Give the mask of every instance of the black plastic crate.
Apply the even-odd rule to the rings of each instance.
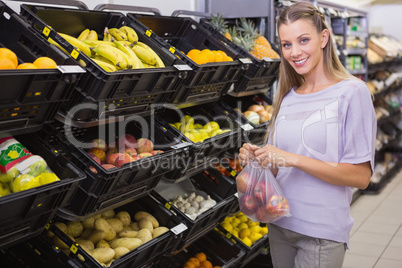
[[[177,161],[190,155],[189,144],[178,141],[173,133],[146,118],[134,117],[138,120],[112,123],[88,128],[81,128],[59,125],[46,125],[41,134],[42,138],[48,139],[56,149],[70,158],[73,163],[87,174],[87,178],[82,183],[76,193],[67,213],[79,216],[84,216],[108,209],[147,195],[157,184],[166,172],[179,168]],[[73,142],[73,138],[88,144],[92,139],[101,138],[109,144],[125,134],[130,134],[137,138],[148,138],[153,142],[155,150],[162,150],[162,153],[151,156],[125,164],[119,168],[104,169],[92,159],[84,145],[78,146]]]
[[[187,77],[172,98],[170,102],[181,106],[182,107],[203,103],[215,101],[228,92],[233,83],[237,82],[251,63],[247,61],[244,62],[237,58],[238,53],[217,39],[213,34],[200,24],[191,18],[184,18],[164,16],[153,16],[141,14],[127,13],[127,16],[135,23],[145,31],[151,31],[157,40],[172,53],[184,61],[193,70],[188,73]],[[186,56],[187,52],[195,48],[201,50],[205,49],[216,50],[221,50],[234,59],[233,61],[220,62],[216,62],[199,65]]]
[[[206,18],[200,19],[200,24],[207,29],[213,34],[215,38],[224,44],[231,48],[238,53],[236,57],[241,58],[245,58],[249,59],[252,63],[248,69],[242,75],[236,83],[234,83],[234,88],[232,89],[236,92],[247,92],[259,90],[269,89],[273,84],[277,78],[279,70],[279,66],[281,61],[280,59],[275,59],[265,58],[262,60],[256,58],[251,54],[243,48],[237,45],[229,40],[224,36],[217,31],[212,25],[208,23],[210,20]]]
[[[50,169],[59,177],[60,181],[0,197],[0,219],[1,223],[0,230],[0,247],[3,247],[20,242],[28,238],[39,234],[47,222],[51,220],[59,208],[66,206],[70,203],[73,196],[80,184],[85,179],[85,174],[63,156],[52,150],[50,146],[33,137],[29,134],[14,137],[32,153],[36,155],[40,155],[47,163]]]
[[[0,98],[0,127],[2,131],[6,131],[13,135],[21,134],[36,131],[40,129],[44,123],[52,122],[58,110],[63,103],[68,101],[75,86],[82,75],[83,69],[72,59],[43,39],[40,34],[9,7],[0,1],[0,47],[5,47],[12,50],[18,56],[18,63],[30,62],[31,63],[39,57],[44,56],[50,57],[60,66],[69,65],[70,71],[58,69],[34,69],[0,70],[0,83],[3,89]]]
[[[153,267],[147,265],[163,255],[171,252],[180,236],[175,229],[181,225],[181,221],[161,204],[149,196],[145,196],[115,209],[115,212],[122,211],[127,211],[133,219],[136,211],[145,211],[153,215],[158,221],[160,225],[169,228],[170,230],[135,249],[113,261],[110,267]],[[47,235],[47,230],[44,230],[41,235],[30,240],[21,245],[16,246],[7,250],[14,253],[12,254],[27,262],[37,265],[43,264],[46,267],[91,267],[103,267],[98,262],[85,252],[83,248],[73,241],[56,226],[52,224],[48,224],[46,229],[51,230],[58,237],[68,245],[69,249],[68,255],[50,241]],[[19,253],[20,248],[29,254],[23,254]]]
[[[215,177],[212,180],[206,173],[201,172],[178,184],[166,184],[162,181],[150,194],[154,197],[177,215],[187,227],[183,234],[181,239],[175,248],[180,250],[203,236],[211,230],[224,218],[233,211],[233,207],[237,201],[237,199],[234,194],[235,190],[233,181],[210,170],[206,170]],[[216,205],[199,215],[194,220],[188,216],[172,203],[168,195],[172,195],[177,192],[177,188],[178,186],[181,192],[189,189],[185,188],[188,185],[192,185],[198,195],[200,190],[201,191],[216,201]],[[182,189],[179,187],[185,187]],[[191,192],[185,192],[189,194]]]
[[[194,256],[196,253],[201,252],[205,253],[207,257],[207,260],[211,262],[215,266],[219,266],[222,268],[233,268],[240,267],[241,261],[245,254],[244,252],[227,239],[224,238],[214,231],[211,231],[193,243],[188,247],[184,249],[178,253],[174,255],[161,258],[154,266],[156,268],[181,268],[189,258]]]
[[[104,109],[106,117],[110,114],[115,115],[127,115],[133,106],[137,106],[136,114],[151,114],[151,104],[163,104],[176,90],[186,75],[189,68],[179,59],[158,43],[153,36],[142,29],[121,13],[72,9],[27,5],[21,5],[21,15],[27,19],[34,27],[46,37],[50,37],[70,53],[79,62],[83,63],[87,71],[75,88],[82,94],[77,96],[64,108],[65,114],[77,105],[82,103],[92,105],[92,108],[83,108],[73,115],[76,120],[89,121],[98,119],[100,115],[96,108]],[[73,46],[66,42],[57,32],[68,34],[76,37],[86,28],[94,30],[98,33],[100,39],[103,39],[104,28],[119,28],[125,25],[129,26],[137,32],[139,40],[150,46],[161,58],[167,67],[161,68],[129,69],[113,72],[106,72],[93,61],[83,53],[76,51]]]

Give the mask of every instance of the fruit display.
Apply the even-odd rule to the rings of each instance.
[[[234,108],[234,110],[242,114],[246,119],[252,123],[252,124],[257,125],[261,124],[270,120],[272,116],[273,109],[272,105],[265,105],[265,106],[258,104],[253,104],[248,107],[246,111],[242,113],[238,108]]]
[[[87,151],[87,152],[95,161],[105,169],[119,168],[125,164],[135,161],[158,154],[163,153],[163,150],[154,150],[154,145],[152,141],[146,138],[141,138],[137,140],[133,135],[129,134],[125,134],[120,136],[116,142],[112,142],[108,145],[104,139],[99,138],[91,140],[92,148]],[[96,169],[92,168],[90,169],[96,174]]]
[[[229,27],[228,26],[222,15],[218,14],[215,16],[211,13],[211,19],[209,23],[223,35],[231,41],[237,45],[243,48],[256,58],[261,60],[265,58],[278,59],[280,57],[276,51],[272,49],[272,47],[268,40],[262,35],[260,34],[255,26],[253,21],[248,19],[242,18],[236,21],[236,25]]]
[[[34,61],[31,63],[29,62],[19,63],[17,55],[10,49],[4,47],[0,47],[0,70],[13,69],[45,69],[56,68],[57,66],[56,62],[52,59],[48,57],[42,56],[44,57],[39,57]]]
[[[53,224],[73,241],[77,243],[92,257],[103,266],[110,266],[114,261],[170,230],[169,228],[160,225],[160,222],[152,215],[146,211],[139,210],[131,214],[125,210],[117,211],[111,209],[104,212],[80,221],[57,221]],[[56,245],[68,254],[70,253],[69,248],[65,242],[52,232],[48,230],[47,237]]]
[[[105,27],[103,37],[99,39],[99,34],[95,31],[90,29],[86,29],[81,32],[77,38],[64,33],[57,33],[77,49],[82,52],[107,72],[113,72],[126,69],[157,68],[165,67],[165,65],[161,59],[152,48],[139,40],[136,31],[131,27],[127,26],[123,26],[119,28],[111,28]],[[51,40],[50,41],[51,43],[62,48],[59,44]]]
[[[241,241],[247,246],[250,247],[257,241],[265,237],[268,232],[268,228],[267,226],[256,221],[253,221],[247,217],[244,213],[241,211],[233,215],[227,216],[220,224],[226,231]],[[214,229],[223,235],[226,235],[218,228]]]
[[[220,266],[213,265],[211,261],[209,259],[208,261],[207,255],[203,252],[198,252],[193,256],[188,258],[182,267],[185,268],[218,268],[222,267]]]
[[[185,55],[188,57],[198,65],[215,62],[234,61],[232,60],[234,59],[227,55],[224,51],[220,50],[215,50],[205,49],[201,50],[197,49],[192,49]]]
[[[240,173],[243,169],[243,168],[240,164],[239,160],[236,158],[226,158],[222,160],[222,162],[225,161],[230,168],[236,172],[234,173],[233,173],[224,166],[223,163],[219,164],[219,163],[214,165],[215,168],[222,174],[228,177],[232,176],[233,177]]]
[[[194,118],[197,118],[198,116],[193,117],[189,115],[184,115],[179,122],[170,123],[170,125],[180,131],[185,136],[190,140],[195,143],[199,142],[203,142],[204,140],[215,136],[221,134],[231,131],[230,129],[221,129],[220,124],[215,121],[210,121],[203,125],[195,122]]]
[[[26,147],[24,146],[13,137],[5,137],[5,138],[0,139],[1,152],[0,150],[0,197],[5,196],[11,193],[14,193],[26,190],[61,180],[51,171],[46,162],[41,156],[35,155],[28,151]]]
[[[191,194],[178,195],[173,198],[172,203],[175,206],[181,211],[188,217],[193,220],[194,220],[198,217],[197,216],[208,210],[217,204],[217,202],[208,195],[206,199],[203,195],[198,195],[194,192],[189,193]]]

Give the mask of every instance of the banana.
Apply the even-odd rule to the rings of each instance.
[[[138,36],[134,29],[128,26],[123,26],[119,28],[119,30],[123,31],[126,35],[129,42],[132,43],[138,42]]]
[[[145,69],[146,68],[156,68],[156,66],[150,65],[143,62],[142,63]]]
[[[62,37],[68,42],[89,57],[91,56],[91,50],[89,46],[83,42],[74,37],[71,36],[63,33],[57,33]]]
[[[104,36],[103,40],[106,41],[112,42],[113,40],[113,39],[110,33],[109,34],[109,30],[108,27],[105,27],[104,32]]]
[[[146,49],[155,57],[156,61],[156,67],[165,67],[165,65],[157,53],[151,48],[146,44],[142,42],[138,41],[136,44]]]
[[[134,45],[132,48],[132,49],[138,57],[141,60],[145,63],[151,65],[155,65],[156,63],[156,58],[146,49],[138,45]]]
[[[119,69],[126,69],[127,67],[127,62],[125,58],[121,53],[125,54],[119,50],[118,49],[108,45],[100,44],[93,48],[93,51],[109,60]]]
[[[84,40],[84,44],[85,43],[91,47],[92,48],[96,46],[96,45],[103,44],[108,45],[113,47],[117,47],[116,46],[113,42],[109,41],[97,40]]]
[[[85,39],[88,40],[98,40],[98,35],[96,31],[94,30],[90,30],[90,32],[87,38]]]
[[[62,50],[67,54],[69,54],[67,50],[62,47],[61,45],[56,42],[51,38],[49,37],[48,39],[49,43],[54,45],[58,47]]]
[[[110,27],[109,32],[115,40],[119,41],[128,40],[126,33],[122,31],[117,28],[111,28]]]
[[[137,69],[142,68],[144,67],[141,61],[140,60],[131,48],[131,47],[127,45],[125,41],[114,41],[114,43],[118,49],[119,49],[129,56],[132,60],[132,69]]]
[[[83,30],[77,38],[78,40],[82,41],[86,40],[90,32],[90,30],[88,29],[84,29],[86,30]]]
[[[112,64],[110,64],[104,61],[100,60],[96,58],[92,58],[93,61],[97,64],[103,69],[108,72],[113,72],[117,71],[117,68]]]

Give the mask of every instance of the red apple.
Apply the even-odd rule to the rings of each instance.
[[[122,136],[118,139],[118,147],[121,148],[137,148],[137,141],[134,136],[133,136],[130,134],[126,134]]]
[[[91,152],[87,154],[96,162],[100,165],[101,163],[101,159],[100,161],[99,157],[98,157],[93,153]]]
[[[131,159],[131,161],[135,161],[139,160],[143,158],[141,155],[135,155],[137,156],[133,156]]]
[[[256,218],[259,222],[268,223],[272,222],[275,218],[269,215],[266,210],[265,206],[259,206],[255,214]]]
[[[106,142],[105,141],[105,140],[99,138],[97,139],[93,139],[91,142],[92,148],[97,148],[102,150],[106,152],[108,147]]]
[[[154,155],[159,154],[164,152],[161,150],[154,150],[150,152],[153,156]]]
[[[154,146],[151,140],[145,138],[141,138],[138,140],[138,144],[137,151],[139,154],[147,152],[149,152],[153,151],[154,147]]]
[[[275,217],[275,218],[286,214],[289,210],[289,206],[288,202],[286,198],[277,194],[275,194],[270,198],[269,202],[265,207],[267,213],[273,217]]]
[[[106,163],[108,164],[115,165],[117,157],[122,153],[112,153],[108,155],[106,159]]]
[[[153,156],[152,154],[148,152],[143,152],[145,153],[141,153],[138,155],[142,157],[140,158],[143,158]]]
[[[253,190],[253,193],[256,200],[258,204],[264,204],[268,203],[271,193],[270,189],[266,187],[270,187],[265,183],[265,181],[260,180],[255,186]]]
[[[113,168],[115,168],[115,166],[111,164],[102,164],[101,166],[105,169],[107,170]]]
[[[243,170],[236,178],[236,184],[238,192],[243,193],[244,193],[247,191],[248,185],[250,181],[250,175],[248,172],[244,171]]]
[[[257,209],[257,203],[252,195],[244,195],[240,197],[239,204],[240,209],[244,214],[249,216],[253,214]]]
[[[132,157],[137,155],[137,152],[135,148],[126,148],[124,152],[125,153],[126,153]]]
[[[116,159],[115,162],[115,166],[119,168],[123,165],[127,163],[131,162],[131,156],[125,153],[119,153],[119,154]]]

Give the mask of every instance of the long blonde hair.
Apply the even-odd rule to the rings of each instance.
[[[270,135],[273,135],[275,123],[284,96],[294,87],[300,87],[304,82],[304,77],[298,74],[288,62],[282,56],[279,71],[279,75],[277,91],[274,100],[274,109],[272,117],[268,127],[268,131],[266,137],[266,141]],[[310,22],[316,29],[319,34],[325,29],[329,29],[326,24],[324,15],[314,6],[312,4],[305,2],[298,2],[283,10],[278,19],[277,24],[278,33],[281,25],[286,25],[302,19]],[[337,56],[330,34],[329,40],[323,50],[323,55],[325,72],[336,81],[340,81],[346,79],[348,79],[352,77],[344,67]]]

